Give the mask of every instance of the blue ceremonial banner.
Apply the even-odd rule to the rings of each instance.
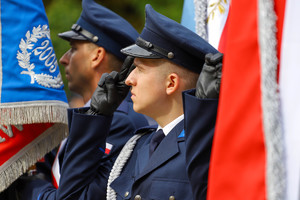
[[[61,76],[58,65],[57,59],[51,42],[49,25],[42,0],[0,0],[0,58],[0,157],[0,191],[4,190],[17,178],[46,153],[55,147],[67,135],[67,111],[68,105]]]
[[[1,4],[2,48],[2,75],[1,98],[1,103],[7,103],[25,101],[42,100],[57,100],[66,102],[66,98],[64,93],[62,80],[59,72],[57,60],[54,52],[50,38],[50,33],[47,18],[44,11],[40,9],[43,7],[42,1],[20,1],[2,0]]]

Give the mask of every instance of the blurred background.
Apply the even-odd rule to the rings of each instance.
[[[124,18],[132,24],[140,34],[143,28],[145,20],[145,13],[144,9],[146,4],[151,4],[154,9],[158,12],[180,23],[183,5],[183,0],[94,0],[98,3],[110,9],[118,14]],[[80,15],[81,11],[81,0],[43,0],[48,18],[51,32],[51,37],[57,58],[58,61],[62,55],[70,48],[68,42],[61,39],[57,36],[58,33],[66,31],[70,29],[72,25],[76,22]],[[71,94],[66,83],[66,81],[63,66],[59,64],[60,69],[64,83],[66,93],[69,100],[74,97],[74,94]]]

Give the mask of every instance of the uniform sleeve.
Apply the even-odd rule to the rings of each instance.
[[[85,200],[102,199],[106,199],[106,190],[109,174],[114,162],[126,141],[133,135],[136,127],[128,113],[116,111],[112,120],[106,117],[96,116],[88,116],[73,112],[69,114],[69,126],[70,132],[66,146],[61,171],[60,187],[57,189],[49,182],[40,180],[36,180],[34,185],[27,184],[27,187],[31,187],[31,194],[27,195],[26,199],[38,199],[42,200],[59,199],[80,199]],[[102,154],[105,147],[105,142],[112,144],[113,146],[109,154]],[[104,140],[109,128],[109,136]]]
[[[57,153],[58,148],[56,148],[54,149],[45,155],[43,161],[40,161],[36,163],[36,170],[38,174],[42,174],[44,179],[45,179],[51,182],[52,177],[51,176],[51,169],[54,162],[55,157]]]
[[[186,156],[187,170],[188,176],[190,180],[193,192],[194,199],[206,199],[207,184],[209,164],[211,151],[212,142],[214,131],[218,104],[218,100],[212,99],[199,99],[194,96],[195,90],[191,90],[183,93],[185,129],[186,151]]]
[[[92,116],[78,113],[74,111],[69,119],[69,135],[64,154],[64,158],[61,169],[61,176],[59,189],[54,188],[51,184],[45,185],[36,197],[32,198],[41,200],[46,199],[84,199],[90,188],[89,186],[98,178],[97,170],[101,163],[100,161],[104,154],[106,139],[109,131],[112,118],[104,116]]]

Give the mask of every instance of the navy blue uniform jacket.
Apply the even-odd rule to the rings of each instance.
[[[214,99],[199,99],[194,96],[196,90],[186,91],[183,95],[185,120],[185,128],[186,150],[186,159],[188,176],[190,180],[193,192],[193,200],[205,200],[206,198],[208,173],[212,142],[215,128],[216,116],[217,114],[218,100]]]
[[[106,195],[106,190],[108,177],[113,164],[117,156],[125,143],[133,134],[137,128],[148,125],[147,121],[143,115],[134,112],[132,108],[132,103],[127,98],[119,107],[112,117],[98,116],[91,116],[79,113],[77,108],[68,110],[69,124],[69,136],[64,151],[63,162],[61,168],[61,176],[59,189],[55,188],[50,181],[42,180],[38,179],[33,181],[27,182],[22,191],[22,199],[28,199],[33,200],[37,199],[42,200],[83,199],[81,200],[105,199]],[[114,146],[107,156],[104,152],[106,141]],[[50,175],[51,165],[46,163],[42,171],[47,172],[48,180]],[[46,169],[48,164],[48,171]]]
[[[153,134],[154,133],[144,135],[141,139],[139,139],[131,156],[119,177],[110,185],[114,189],[117,194],[117,199],[134,199],[137,197],[141,197],[141,199],[171,199],[173,198],[182,200],[187,199],[192,199],[192,191],[186,171],[185,155],[185,151],[184,130],[183,132],[184,124],[181,120],[162,141],[149,159],[149,143]]]
[[[183,98],[185,113],[185,119],[174,127],[170,133],[163,139],[149,160],[149,143],[153,134],[146,134],[138,141],[132,154],[119,177],[110,185],[117,194],[117,199],[169,199],[190,200],[194,198],[196,200],[206,199],[207,178],[211,147],[215,121],[216,117],[217,100],[202,100],[198,99],[193,96],[194,90],[183,93]],[[146,130],[140,130],[141,133]]]
[[[172,199],[172,195],[175,199],[185,200],[206,198],[207,175],[208,171],[211,143],[215,120],[210,113],[215,113],[213,108],[217,108],[217,100],[200,100],[188,95],[184,93],[185,116],[185,120],[176,125],[173,129],[161,143],[153,154],[149,160],[149,143],[155,129],[151,128],[138,130],[141,132],[148,132],[144,136],[139,139],[132,154],[119,177],[110,185],[118,194],[118,199],[133,199],[138,195],[143,199]],[[70,126],[70,130],[73,136],[69,138],[68,144],[75,145],[70,150],[74,149],[81,159],[67,156],[66,161],[73,164],[67,166],[64,174],[61,178],[60,188],[54,195],[49,191],[43,194],[42,199],[48,196],[54,199],[101,199],[96,191],[97,185],[93,184],[94,179],[96,172],[92,170],[95,165],[99,165],[103,152],[98,149],[99,145],[104,149],[105,142],[104,138],[109,128],[110,117],[100,116],[90,116],[74,113],[73,112]],[[186,142],[183,131],[184,127],[184,123],[188,126],[190,122],[196,129],[190,130],[187,126]],[[72,176],[72,170],[76,170],[78,175],[78,169],[81,176]],[[82,132],[78,131],[83,126],[89,129]],[[193,145],[193,141],[187,141],[194,137],[197,146]],[[80,148],[80,145],[89,147],[84,148]],[[190,144],[192,147],[185,147]],[[191,135],[194,131],[196,135]],[[90,137],[85,137],[86,133]],[[197,159],[203,155],[205,157]],[[102,130],[100,134],[98,129]],[[81,141],[78,141],[81,135]]]

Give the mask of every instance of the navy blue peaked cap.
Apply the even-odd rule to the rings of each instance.
[[[82,0],[82,12],[77,22],[71,27],[71,31],[69,31],[58,34],[60,37],[68,41],[72,39],[77,40],[87,40],[92,42],[104,48],[109,52],[113,54],[124,61],[125,55],[120,52],[121,49],[135,42],[135,41],[138,36],[138,32],[134,29],[130,23],[120,16],[112,11],[100,5],[92,0]]]
[[[195,33],[176,22],[157,12],[151,7],[148,3],[146,6],[146,20],[145,25],[140,35],[137,39],[134,45],[132,45],[121,50],[122,53],[136,57],[145,58],[164,58],[169,60],[177,64],[197,73],[200,73],[203,65],[205,61],[205,55],[208,53],[217,53],[218,51],[207,42]]]

